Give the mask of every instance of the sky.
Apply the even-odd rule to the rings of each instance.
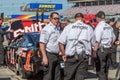
[[[67,2],[67,0],[0,0],[0,12],[4,12],[4,15],[7,16],[14,14],[34,14],[34,12],[22,12],[21,13],[20,8],[23,4],[34,3],[57,3],[55,4],[59,3],[57,4],[63,4],[63,9],[61,10],[56,11],[60,13],[69,8],[73,5],[72,4]],[[46,13],[44,14],[48,14],[50,13]]]

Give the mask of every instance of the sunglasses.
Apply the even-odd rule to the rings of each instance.
[[[61,18],[52,18],[55,20],[59,20]]]

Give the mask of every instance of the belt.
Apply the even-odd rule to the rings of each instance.
[[[76,54],[79,56],[85,56],[83,57],[87,56],[86,57],[90,55],[86,54]],[[67,58],[71,58],[75,57],[75,54],[71,56],[67,56]]]
[[[58,53],[54,53],[50,52],[47,51],[47,53],[55,55],[58,55]]]
[[[105,49],[111,49],[109,48],[102,48]]]
[[[110,50],[110,48],[106,48],[102,47],[97,50],[100,50],[102,52],[107,51],[105,50]]]
[[[110,49],[112,47],[101,47],[98,49],[102,49],[100,48],[105,49]]]
[[[71,56],[67,56],[67,58],[73,58],[75,56],[73,55]]]

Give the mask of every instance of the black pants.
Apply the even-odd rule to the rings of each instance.
[[[96,70],[99,80],[108,80],[108,71],[109,65],[108,64],[108,60],[110,56],[110,52],[109,48],[107,49],[103,49],[103,52],[100,51],[102,50],[98,50],[97,55],[97,59],[95,60],[96,66]]]
[[[117,49],[117,45],[113,45],[111,49],[111,59],[110,57],[112,65],[114,66],[114,63],[115,65],[117,61],[116,60]]]
[[[60,68],[58,59],[58,55],[56,54],[47,52],[48,62],[49,63],[48,68],[49,68],[47,73],[44,74],[43,80],[60,80]]]
[[[77,62],[74,56],[72,57],[67,57],[67,61],[65,62],[64,75],[64,80],[84,80],[85,76],[86,78],[88,67],[88,58],[83,58],[83,56],[79,56],[79,60]]]
[[[4,48],[2,43],[0,43],[0,64],[3,64],[4,58]]]

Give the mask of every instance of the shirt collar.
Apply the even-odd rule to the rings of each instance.
[[[83,21],[79,20],[77,20],[76,23],[83,23]]]
[[[105,23],[105,21],[101,21],[96,25],[101,25],[99,24]]]
[[[105,21],[101,21],[98,23],[105,23]]]
[[[54,28],[57,27],[51,22],[48,24]]]
[[[79,20],[78,20],[74,23],[77,24],[83,24],[83,21]]]
[[[51,22],[49,24],[52,28],[56,30],[60,30],[60,27],[56,26]]]

